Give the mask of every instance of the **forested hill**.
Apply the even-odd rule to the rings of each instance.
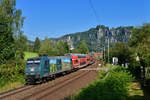
[[[111,29],[103,25],[100,25],[95,28],[92,28],[87,31],[74,33],[72,34],[68,34],[56,39],[52,38],[50,38],[50,39],[52,43],[58,41],[58,40],[62,40],[66,42],[66,41],[71,45],[72,49],[76,48],[76,47],[80,41],[85,40],[88,45],[89,51],[95,51],[99,52],[103,50],[104,44],[103,46],[104,42],[106,47],[108,38],[109,36],[110,46],[111,46],[116,42],[125,42],[127,43],[130,36],[130,33],[133,27],[132,26],[124,27],[111,28]]]

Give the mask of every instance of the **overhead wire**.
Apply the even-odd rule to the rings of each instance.
[[[98,15],[92,2],[92,0],[89,0],[90,7],[91,7],[93,11],[95,16],[98,23],[99,24],[100,24],[100,20]]]
[[[94,13],[96,19],[99,25],[100,25],[100,20],[95,8],[92,2],[92,0],[89,0],[90,7],[91,7]],[[105,52],[105,45],[103,48]],[[96,47],[99,46],[99,44],[97,44]],[[96,41],[99,43],[101,41]],[[99,40],[99,39],[98,38],[98,40]],[[98,47],[98,48],[99,48],[100,47]]]

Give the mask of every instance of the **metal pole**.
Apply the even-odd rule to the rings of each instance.
[[[104,45],[104,61],[105,59],[105,43]]]
[[[109,62],[109,36],[108,38],[108,64]]]

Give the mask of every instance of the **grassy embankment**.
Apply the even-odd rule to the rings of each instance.
[[[25,80],[24,81],[24,76],[25,64],[21,65],[23,66],[11,65],[10,66],[12,67],[6,67],[8,68],[4,67],[0,67],[0,91],[2,91],[10,89],[15,88],[23,84],[24,84]],[[25,61],[28,59],[26,58],[36,57],[39,55],[36,53],[28,52],[24,52],[25,55],[24,60]]]
[[[144,93],[139,83],[135,81],[135,80],[129,72],[125,69],[120,67],[117,67],[111,70],[105,71],[100,71],[98,75],[98,80],[90,84],[84,88],[83,88],[77,93],[72,95],[65,98],[65,100],[150,100],[150,99],[144,96]],[[110,66],[108,67],[104,66],[107,68],[112,67]]]

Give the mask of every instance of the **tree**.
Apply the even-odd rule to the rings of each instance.
[[[52,50],[51,48],[52,52],[51,50],[51,56],[59,56],[59,51],[61,50],[58,50],[57,45],[56,43],[52,44],[51,43]]]
[[[57,45],[56,45],[59,52],[58,51],[58,56],[60,56],[65,54],[64,42],[60,40],[60,41],[57,42]]]
[[[16,39],[16,44],[15,44],[17,49],[22,51],[26,51],[27,49],[27,42],[28,40],[26,36],[24,35],[20,35],[22,36],[18,37],[17,41]]]
[[[139,27],[133,29],[132,33],[132,37],[129,42],[130,46],[135,49],[135,53],[136,51],[138,58],[139,56],[140,62],[140,63],[143,67],[143,76],[145,76],[145,69],[148,65],[149,67],[150,57],[150,44],[149,46],[150,42],[150,24],[143,24],[143,26]]]
[[[0,3],[0,64],[5,63],[9,60],[10,60],[14,58],[16,54],[15,54],[18,48],[15,46],[15,42],[14,37],[15,37],[16,41],[20,35],[24,32],[21,31],[21,29],[23,25],[24,17],[21,16],[22,13],[21,10],[15,8],[16,4],[16,0],[1,0]]]
[[[57,43],[53,44],[53,49],[52,49],[54,54],[56,55],[54,56],[63,56],[65,54],[70,52],[70,48],[67,42],[63,42],[62,40],[58,41]]]
[[[15,58],[16,62],[20,62],[23,58],[24,60],[24,51],[27,51],[27,40],[28,40],[26,36],[24,35],[19,36],[16,40],[15,38],[15,45],[16,49]]]
[[[50,56],[52,54],[51,50],[52,52],[51,48],[52,50],[50,41],[46,36],[45,40],[42,41],[39,49],[39,53],[42,54],[46,54]]]
[[[77,47],[77,49],[81,52],[79,53],[85,54],[89,53],[88,47],[85,40],[82,40]]]
[[[79,53],[81,52],[77,49],[74,49],[70,52],[73,53]]]
[[[70,53],[70,47],[67,42],[64,42],[64,45],[65,53]]]
[[[131,58],[131,56],[133,53],[131,49],[124,43],[120,42],[119,42],[117,43],[116,43],[114,47],[110,48],[110,59],[112,59],[112,57],[117,57],[118,58],[118,62],[120,65],[123,64],[130,62]]]
[[[9,19],[8,21],[7,17],[5,17],[0,11],[0,24],[1,28],[0,26],[1,33],[0,31],[0,64],[5,63],[8,61],[6,60],[12,59],[14,56],[15,52],[14,48],[15,49],[13,42],[14,42],[13,35],[12,37],[13,34],[10,29],[8,25],[9,23]]]
[[[34,43],[34,52],[38,52],[40,47],[40,40],[37,36],[36,39]]]

